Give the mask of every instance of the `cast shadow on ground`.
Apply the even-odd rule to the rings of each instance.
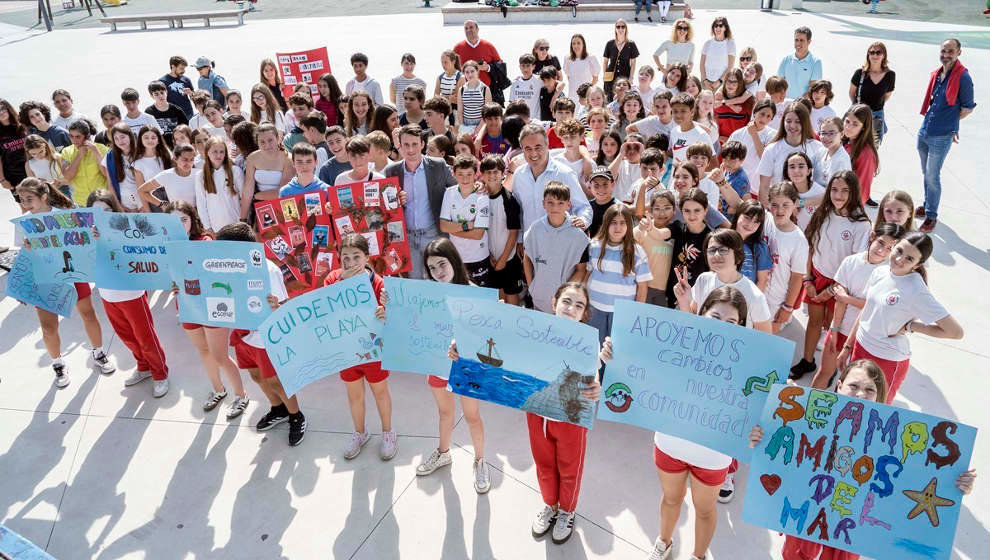
[[[935,230],[930,236],[935,244],[931,257],[937,262],[949,267],[956,265],[955,254],[960,256],[986,271],[990,271],[990,250],[980,248],[971,244],[959,236],[954,229],[944,222],[939,222]]]
[[[816,12],[807,12],[811,15],[842,23],[850,29],[831,31],[831,34],[866,38],[876,41],[902,41],[933,45],[939,45],[949,37],[958,38],[966,48],[990,49],[990,34],[985,31],[962,31],[958,30],[944,31],[908,31],[892,26],[885,28],[868,25],[851,21],[847,17]],[[933,52],[933,60],[938,61],[936,57]]]
[[[346,518],[344,527],[337,535],[333,545],[333,558],[353,558],[364,546],[374,546],[371,557],[382,558],[399,557],[399,527],[392,510],[394,502],[395,470],[390,464],[379,468],[353,468],[353,474],[350,504],[351,508]],[[369,499],[370,491],[375,491],[374,502]]]

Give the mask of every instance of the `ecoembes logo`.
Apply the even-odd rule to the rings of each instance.
[[[206,297],[207,311],[210,320],[218,322],[234,322],[235,318],[235,303],[233,298],[213,297]]]

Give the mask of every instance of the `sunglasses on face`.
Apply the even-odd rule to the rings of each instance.
[[[624,29],[627,27],[624,25],[616,25],[615,28],[618,29]]]
[[[547,51],[549,50],[549,46],[541,46],[537,48],[539,49],[537,50],[542,51]]]
[[[748,61],[752,60],[752,57],[750,56],[741,56],[740,59],[740,61]]]
[[[688,31],[690,27],[686,26],[678,26],[675,28],[679,31]]]
[[[713,25],[713,28],[723,28],[726,26],[723,24],[719,23]]]
[[[869,55],[877,55],[875,56],[883,55],[883,52],[878,50],[871,50],[870,52],[869,50]]]

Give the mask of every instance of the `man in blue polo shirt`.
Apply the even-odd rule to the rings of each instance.
[[[926,218],[918,230],[928,233],[934,230],[937,219],[937,213],[941,192],[940,171],[953,141],[958,141],[959,121],[969,115],[975,107],[973,83],[968,71],[958,59],[961,53],[961,44],[958,39],[950,38],[942,43],[940,49],[941,66],[932,72],[921,110],[924,119],[918,134],[917,145],[923,171],[925,196],[924,204],[915,209],[915,217]]]
[[[787,56],[780,62],[777,75],[786,79],[788,85],[787,98],[798,99],[808,91],[810,82],[822,79],[822,65],[820,60],[809,52],[812,35],[810,28],[803,26],[796,29],[794,33],[794,41],[795,53]]]

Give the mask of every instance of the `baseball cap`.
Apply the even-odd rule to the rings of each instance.
[[[610,181],[614,181],[613,175],[609,168],[605,166],[597,166],[593,171],[589,178],[589,181],[597,177],[602,177],[607,179]]]
[[[195,66],[197,69],[203,67],[212,66],[212,61],[208,58],[204,56],[200,56],[195,62]]]

